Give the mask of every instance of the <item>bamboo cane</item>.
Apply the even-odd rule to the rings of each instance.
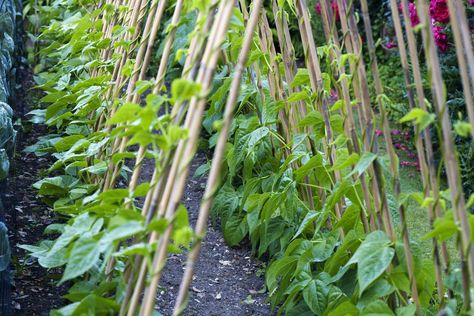
[[[191,159],[194,155],[201,126],[202,115],[205,104],[205,99],[194,97],[191,101],[190,108],[195,110],[192,112],[188,112],[188,118],[191,118],[189,129],[191,131],[189,139],[181,142],[176,151],[176,158],[173,162],[173,166],[171,170],[176,170],[174,188],[166,208],[166,217],[171,219],[182,197]],[[208,93],[218,56],[219,51],[218,49],[222,43],[226,32],[232,11],[233,5],[233,1],[226,1],[217,23],[215,25],[216,29],[213,41],[209,43],[208,48],[203,58],[204,65],[203,70],[198,77],[199,82],[202,82],[204,95]],[[145,292],[143,303],[140,314],[144,316],[150,314],[153,308],[156,293],[156,289],[161,275],[162,268],[165,264],[166,260],[166,253],[169,240],[173,227],[171,223],[160,240],[158,248],[153,261],[153,271],[151,272],[152,278]],[[190,157],[183,160],[182,157]]]
[[[220,16],[217,16],[208,41],[206,52],[203,57],[203,62],[214,63],[217,58],[216,50],[214,45],[222,40],[222,25],[230,14],[231,7],[228,2],[221,1],[218,11]],[[174,160],[166,181],[164,192],[163,192],[157,216],[164,216],[166,212],[168,202],[173,192],[176,188],[175,184],[178,168],[178,158]],[[144,279],[146,275],[147,267],[145,263],[142,264],[136,286],[131,299],[128,315],[134,315],[142,288],[144,284]],[[153,263],[154,269],[159,271],[162,267],[164,257],[166,253],[166,246],[162,246],[168,243],[172,228],[170,224],[162,238]],[[154,294],[147,294],[147,306],[142,306],[142,311],[152,308],[152,302],[154,299]],[[181,141],[176,150],[175,157],[183,157],[182,153],[186,142]],[[214,67],[203,67],[200,71],[198,78],[201,83],[206,70],[208,71]],[[184,126],[190,127],[193,116],[193,112],[189,112]],[[153,243],[159,237],[154,233],[151,234],[149,243]],[[159,275],[154,274],[153,279],[154,283],[158,283]],[[154,285],[148,286],[148,293],[154,292]],[[174,213],[174,209],[169,208],[168,218]],[[190,109],[197,110],[196,106],[190,106]],[[192,102],[196,102],[195,97]]]
[[[210,208],[214,197],[219,185],[220,179],[220,171],[225,153],[225,146],[227,142],[229,132],[232,121],[235,104],[240,92],[240,87],[242,75],[247,61],[254,34],[258,21],[263,0],[257,0],[253,2],[253,9],[248,23],[246,27],[243,44],[239,57],[239,59],[234,71],[232,84],[225,108],[223,123],[214,153],[213,161],[206,188],[201,204],[199,215],[195,230],[197,238],[188,255],[186,267],[180,286],[173,313],[173,315],[180,315],[184,310],[188,289],[191,283],[195,264],[199,255],[202,240],[206,233]]]
[[[405,252],[405,256],[409,278],[411,284],[413,301],[415,302],[417,313],[420,313],[420,304],[417,285],[414,270],[413,256],[410,247],[409,233],[407,227],[405,207],[401,204],[398,209],[400,218],[401,230],[402,238]],[[396,198],[400,197],[401,190],[398,172],[398,160],[394,149],[389,126],[386,116],[384,106],[380,97],[378,97],[378,104],[381,115],[383,128],[383,132],[390,160],[390,166],[393,178],[393,185]],[[372,69],[372,73],[375,84],[376,94],[381,97],[383,93],[382,83],[380,79],[377,60],[375,52],[375,48],[368,10],[367,0],[361,0],[362,11],[369,53]],[[405,48],[402,43],[400,46],[400,53],[405,79],[407,83],[407,92],[410,106],[413,107],[414,103],[413,94],[409,84],[409,72]],[[400,23],[394,23],[397,31],[397,36],[403,40]],[[396,4],[395,0],[391,0],[392,9],[398,15]],[[422,150],[420,150],[421,157],[423,165],[425,162],[424,155]]]
[[[459,12],[458,7],[459,3],[455,4],[452,0],[447,1],[448,5],[451,24],[456,49],[456,53],[459,67],[464,94],[464,98],[469,120],[471,126],[470,133],[474,142],[474,108],[471,85],[472,84],[474,90],[474,83],[470,84],[467,63],[466,59],[473,55],[472,48],[472,41],[470,40],[466,44],[463,39],[464,30],[460,28],[464,26],[463,24],[458,24],[458,21],[463,21],[463,16],[462,12]],[[474,71],[474,66],[471,65],[471,71]],[[474,62],[474,58],[473,57],[471,61]],[[474,81],[474,75],[472,77]]]
[[[446,170],[451,196],[455,219],[460,224],[461,228],[460,237],[462,250],[463,264],[468,269],[463,269],[465,274],[472,284],[474,281],[474,254],[471,247],[470,234],[471,229],[468,221],[466,212],[464,194],[462,190],[459,172],[459,168],[453,141],[451,123],[447,114],[446,104],[443,95],[443,84],[438,54],[434,45],[434,40],[432,31],[430,27],[430,20],[428,14],[428,7],[425,0],[418,0],[417,7],[418,14],[423,25],[422,34],[426,57],[431,75],[433,101],[441,126],[444,163]],[[469,297],[465,297],[465,306],[469,310]]]
[[[415,132],[417,139],[415,144],[417,149],[422,175],[423,190],[426,197],[430,195],[430,187],[435,200],[434,205],[428,206],[428,213],[430,224],[433,225],[434,219],[442,215],[441,208],[439,202],[439,186],[437,182],[431,138],[429,130],[419,131],[415,127]],[[408,0],[402,0],[402,12],[404,17],[406,34],[409,50],[409,54],[412,67],[412,71],[416,89],[416,93],[418,98],[418,106],[427,112],[419,62],[415,39],[408,11]],[[436,239],[433,239],[433,255],[435,263],[438,295],[442,306],[444,298],[444,287],[442,279],[442,268],[439,252],[439,245]],[[444,241],[441,245],[441,250],[446,266],[446,273],[449,269],[449,256],[447,252],[446,244]],[[399,23],[399,16],[397,10],[394,15],[395,23]],[[422,132],[424,143],[417,135]],[[408,81],[406,85],[412,85]],[[426,150],[426,155],[423,154]],[[402,49],[404,45],[399,48]]]
[[[341,82],[341,88],[345,105],[345,109],[347,113],[342,114],[347,117],[345,126],[346,132],[351,142],[348,143],[348,147],[350,154],[354,151],[359,154],[361,153],[358,137],[356,133],[353,113],[349,86],[347,78],[345,75],[345,69],[344,65],[342,65],[337,69]],[[326,0],[321,0],[320,2],[323,20],[323,24],[330,34],[326,34],[328,42],[332,42],[335,54],[334,54],[333,58],[338,61],[341,57],[341,50],[339,40],[334,27],[331,27],[331,20],[328,6]],[[371,210],[370,194],[365,175],[361,175],[360,178],[361,185],[363,192],[365,204],[365,209],[361,207],[361,218],[363,222],[364,229],[367,233],[370,230],[367,218],[367,214],[372,218],[375,216]],[[356,175],[354,175],[354,181],[358,181]],[[370,223],[375,224],[374,219]],[[370,229],[375,230],[374,226]]]
[[[321,91],[322,76],[314,42],[312,30],[309,21],[308,9],[305,0],[300,0],[296,2],[296,10],[299,21],[299,26],[305,53],[307,66],[309,73],[310,80],[313,91],[317,92]],[[323,143],[331,163],[336,162],[336,151],[333,142],[333,134],[328,111],[328,103],[327,96],[322,95],[322,102],[320,106],[320,111],[322,114],[324,119],[326,131],[326,137]],[[335,212],[337,219],[341,219],[343,206],[342,204],[339,200],[335,207]],[[337,171],[333,173],[338,182],[341,178],[340,173]],[[344,233],[341,229],[341,234],[343,237]]]

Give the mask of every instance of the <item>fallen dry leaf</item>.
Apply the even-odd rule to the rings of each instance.
[[[219,264],[220,263],[225,266],[231,266],[231,261],[225,260],[219,260]]]
[[[205,291],[203,290],[201,290],[195,287],[192,287],[192,291],[196,292],[197,293],[201,293]]]

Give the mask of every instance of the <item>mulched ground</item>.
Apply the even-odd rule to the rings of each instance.
[[[23,149],[27,146],[35,143],[39,137],[47,132],[46,128],[26,123],[27,119],[23,116],[37,100],[36,91],[29,89],[33,86],[31,70],[23,68],[18,70],[22,80],[23,91],[30,91],[23,94],[24,98],[17,101],[15,110],[23,122],[23,128],[18,128],[16,156],[12,160],[11,172],[2,196],[6,211],[6,219],[12,251],[12,266],[13,274],[12,303],[13,315],[49,315],[49,310],[66,305],[67,301],[60,297],[68,291],[66,286],[59,287],[55,285],[62,275],[60,270],[47,270],[39,266],[36,261],[28,258],[26,252],[17,246],[21,244],[35,244],[44,238],[43,232],[46,226],[56,221],[55,213],[38,198],[32,184],[41,178],[41,173],[50,166],[51,161],[47,158],[24,153]],[[201,252],[190,293],[189,306],[184,315],[221,315],[225,316],[270,315],[270,306],[265,302],[263,274],[264,269],[261,263],[254,259],[247,248],[230,248],[224,242],[221,232],[210,224]],[[166,316],[171,314],[186,259],[184,254],[170,256],[161,281],[157,299],[157,309]],[[193,162],[184,197],[184,201],[189,213],[190,222],[194,225],[197,219],[200,201],[205,187],[205,178],[196,179],[192,177],[195,171],[208,158],[202,153],[198,153]],[[141,180],[145,181],[151,177],[152,165],[146,163]]]

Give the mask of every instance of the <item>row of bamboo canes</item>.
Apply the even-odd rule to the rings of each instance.
[[[201,95],[193,97],[189,102],[179,102],[173,106],[172,115],[173,122],[189,130],[189,137],[179,142],[178,146],[170,153],[164,153],[159,157],[154,170],[149,191],[146,197],[141,213],[150,221],[155,217],[169,219],[169,225],[163,235],[152,232],[148,240],[149,244],[157,243],[157,248],[153,258],[152,271],[148,271],[149,266],[144,258],[137,257],[130,261],[124,276],[128,284],[120,311],[120,315],[151,315],[154,308],[157,287],[166,261],[168,247],[173,229],[173,218],[182,198],[191,160],[195,153],[201,126],[202,119],[217,63],[226,34],[234,5],[233,1],[214,1],[200,12],[196,22],[196,29],[191,38],[182,74],[182,78],[201,83]],[[107,3],[116,6],[127,5],[133,9],[123,14],[119,14],[103,25],[105,37],[110,34],[115,25],[125,24],[135,29],[134,34],[126,33],[126,40],[131,40],[132,44],[128,50],[124,49],[113,52],[121,54],[115,65],[112,80],[116,83],[110,89],[106,97],[112,105],[114,100],[121,97],[128,102],[140,102],[140,96],[135,89],[137,82],[145,79],[164,11],[167,7],[167,1],[157,1],[133,0],[129,3],[117,1]],[[195,230],[197,239],[189,255],[188,268],[183,279],[173,313],[178,314],[183,311],[187,297],[187,290],[192,279],[193,264],[197,259],[200,243],[207,227],[207,219],[213,195],[217,189],[216,183],[219,175],[219,165],[215,164],[211,170],[208,185]],[[233,108],[239,93],[240,83],[258,20],[262,1],[256,1],[250,18],[238,63],[233,67],[236,74],[233,84],[233,92],[229,95],[226,108],[226,116],[222,130],[228,130],[232,120]],[[174,3],[174,11],[170,27],[167,31],[164,48],[159,65],[152,93],[159,94],[165,83],[165,77],[177,27],[180,21],[185,1],[179,0]],[[129,190],[134,191],[137,186],[147,147],[141,146],[136,154],[135,163],[129,185]],[[101,186],[105,190],[115,187],[122,165],[110,162],[107,174]],[[121,137],[114,140],[111,148],[104,148],[102,155],[111,156],[125,151],[127,146],[127,137]],[[103,124],[115,113],[117,107],[110,107],[110,113],[104,113],[98,121],[95,129],[112,128]],[[132,58],[136,61],[130,78],[121,74],[127,60]],[[221,161],[226,137],[221,135],[217,144],[216,161]],[[108,265],[107,273],[113,273],[114,263],[113,258]],[[110,49],[103,51],[102,57],[112,56],[112,44]],[[125,86],[127,91],[122,95]]]
[[[199,12],[187,49],[187,54],[181,77],[201,84],[201,92],[188,101],[177,101],[171,112],[173,123],[189,130],[189,137],[181,140],[175,148],[168,152],[163,151],[157,156],[149,190],[142,208],[142,214],[149,222],[155,218],[166,218],[170,224],[162,235],[152,231],[145,242],[157,245],[150,267],[145,258],[136,256],[128,261],[124,276],[127,286],[122,302],[120,315],[151,315],[155,307],[156,293],[163,269],[166,264],[168,247],[173,231],[173,220],[183,196],[191,161],[196,152],[205,109],[234,9],[237,5],[244,16],[245,32],[238,59],[231,67],[233,78],[227,97],[222,125],[214,152],[212,164],[194,232],[196,236],[190,251],[173,312],[177,316],[184,311],[195,266],[206,230],[213,199],[219,188],[222,161],[243,77],[247,76],[259,90],[261,99],[267,98],[261,81],[267,80],[271,98],[284,102],[285,106],[278,114],[279,122],[277,129],[287,144],[301,129],[298,125],[311,109],[319,111],[325,120],[325,138],[319,146],[315,140],[308,139],[305,144],[309,152],[323,151],[332,165],[338,158],[330,121],[329,96],[323,87],[323,75],[311,24],[310,11],[305,0],[289,1],[283,8],[281,1],[271,0],[265,7],[262,0],[246,1],[214,0]],[[326,42],[331,48],[328,58],[332,61],[334,76],[341,79],[336,87],[338,97],[345,102],[340,114],[345,118],[344,131],[349,140],[348,147],[350,153],[381,153],[375,135],[376,124],[375,111],[379,112],[393,183],[386,183],[380,162],[375,159],[365,174],[352,176],[362,185],[364,207],[360,212],[365,232],[384,230],[392,241],[397,241],[399,232],[403,243],[411,290],[409,295],[419,312],[421,308],[406,216],[407,209],[401,203],[398,208],[400,227],[395,227],[386,192],[390,187],[399,199],[401,192],[396,153],[393,145],[383,97],[385,82],[381,82],[367,0],[354,1],[336,0],[340,21],[336,21],[335,14],[328,0],[320,0]],[[111,131],[113,127],[105,123],[117,110],[116,100],[122,100],[118,105],[128,102],[140,103],[140,96],[136,89],[138,82],[146,79],[166,10],[173,10],[171,23],[166,33],[163,52],[159,60],[152,93],[161,94],[164,88],[177,28],[189,4],[183,0],[107,0],[99,5],[112,5],[117,11],[102,17],[104,37],[109,38],[117,25],[130,27],[134,32],[124,32],[122,40],[130,42],[128,47],[111,45],[100,53],[104,60],[118,55],[112,75],[112,84],[104,97],[109,107],[97,119],[94,129]],[[443,84],[438,54],[434,42],[426,0],[416,0],[422,25],[420,33],[430,80],[432,104],[441,127],[443,162],[447,176],[456,223],[460,225],[458,245],[462,265],[465,308],[470,306],[470,289],[474,282],[474,254],[471,246],[470,231],[449,114],[443,94]],[[409,106],[431,111],[427,105],[418,51],[420,38],[409,22],[408,0],[401,0],[401,9],[396,0],[390,1]],[[448,0],[450,15],[469,121],[474,127],[474,111],[472,97],[474,89],[474,54],[465,9],[461,0]],[[417,155],[420,162],[424,196],[435,200],[427,208],[430,224],[443,215],[440,203],[440,188],[430,129],[420,130],[415,127]],[[305,66],[308,70],[312,92],[318,96],[314,105],[301,101],[290,103],[287,97],[303,88],[290,86],[298,70],[293,45],[294,40],[303,42]],[[128,137],[116,137],[109,147],[104,147],[99,156],[110,158],[105,178],[95,180],[104,191],[116,187],[124,162],[114,163],[111,157],[128,149]],[[433,239],[433,258],[435,262],[438,300],[442,307],[446,293],[443,281],[450,268],[450,259],[445,244]],[[133,192],[137,187],[148,148],[141,145],[135,154],[134,164],[128,187]],[[301,197],[312,208],[315,194],[324,201],[325,192],[311,187],[309,175],[299,190]],[[259,62],[247,65],[248,56],[254,44],[270,57],[268,72]],[[295,12],[301,38],[291,38],[287,13],[288,6]],[[347,205],[339,200],[334,209],[336,219],[340,219]],[[374,81],[377,104],[372,105],[369,81]],[[344,53],[355,57],[347,66],[338,62]],[[271,10],[274,17],[276,40],[265,10]],[[356,18],[354,4],[360,5],[363,20],[362,27]],[[114,272],[115,262],[112,258],[108,263],[106,273],[111,276]],[[134,61],[131,75],[124,75],[124,69],[130,60]],[[100,76],[105,70],[99,68],[92,70],[91,76]],[[363,29],[367,44],[362,46],[359,28]],[[338,183],[342,176],[335,170],[331,176]],[[277,60],[280,55],[283,63],[283,74]],[[369,56],[369,66],[364,63],[364,54]],[[117,9],[122,6],[129,7],[127,11]]]

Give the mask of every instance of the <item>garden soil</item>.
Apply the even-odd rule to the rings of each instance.
[[[195,268],[195,272],[189,295],[189,302],[188,307],[184,315],[189,316],[215,316],[225,316],[270,315],[270,306],[266,302],[265,290],[263,276],[265,271],[263,264],[252,257],[249,249],[244,246],[240,248],[230,247],[225,243],[220,230],[216,228],[209,222],[207,234],[203,242],[199,260]],[[166,316],[171,315],[177,293],[186,262],[185,254],[169,255],[167,266],[163,273],[158,291],[157,310]],[[199,151],[192,163],[191,169],[184,195],[184,203],[188,211],[190,223],[194,226],[197,220],[200,203],[206,183],[206,177],[194,178],[194,172],[199,166],[206,163],[206,155]],[[146,176],[151,177],[152,168],[147,168]]]

